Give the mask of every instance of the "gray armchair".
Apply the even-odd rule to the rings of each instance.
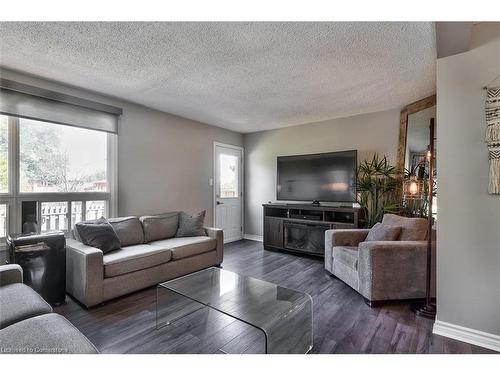
[[[334,230],[325,231],[325,269],[360,293],[371,307],[383,301],[402,300],[424,298],[426,287],[427,220],[418,218],[407,218],[394,215],[386,214],[382,222],[388,225],[398,226],[402,228],[398,241],[365,241],[369,231],[368,229]],[[432,287],[434,294],[434,269]]]
[[[21,353],[32,354],[41,353],[54,354],[61,353],[86,354],[99,353],[93,344],[75,327],[65,318],[53,312],[52,308],[43,298],[27,285],[23,284],[23,269],[15,263],[8,265],[0,265],[0,353],[10,354]]]
[[[21,267],[17,264],[10,264],[6,265],[0,265],[0,287],[10,285],[10,284],[21,283],[23,282],[23,271]]]

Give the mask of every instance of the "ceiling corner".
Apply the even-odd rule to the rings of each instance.
[[[437,57],[441,58],[465,52],[469,50],[470,46],[473,24],[473,22],[436,22],[436,37]]]

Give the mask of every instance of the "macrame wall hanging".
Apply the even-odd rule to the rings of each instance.
[[[487,127],[485,140],[488,146],[489,154],[489,186],[488,190],[489,194],[500,194],[500,87],[487,89],[486,101],[485,106]]]

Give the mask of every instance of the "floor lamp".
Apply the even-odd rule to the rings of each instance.
[[[419,316],[431,319],[435,319],[436,313],[436,306],[432,301],[431,293],[432,267],[432,220],[433,198],[434,171],[435,153],[435,144],[434,140],[435,130],[435,125],[434,118],[431,117],[429,129],[429,137],[428,164],[428,198],[428,228],[426,260],[426,294],[425,301],[412,304],[411,309]],[[414,180],[406,181],[405,188],[409,195],[415,194],[419,187]]]

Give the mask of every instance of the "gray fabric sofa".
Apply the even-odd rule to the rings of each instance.
[[[401,232],[397,241],[364,241],[370,229],[331,230],[325,231],[325,269],[360,293],[370,305],[374,306],[383,301],[425,298],[426,287],[427,220],[419,218],[407,218],[386,213],[381,223],[393,226],[398,226],[402,228]],[[435,289],[435,269],[432,270],[432,286],[433,294]],[[435,248],[433,254],[435,259]]]
[[[167,227],[163,228],[157,225],[151,225],[150,221],[157,217],[174,216],[179,213],[174,212],[161,215],[140,217],[124,217],[109,219],[120,241],[122,248],[105,254],[99,249],[85,245],[78,240],[78,233],[74,232],[73,239],[67,239],[66,260],[67,264],[66,279],[66,292],[88,307],[94,306],[103,302],[156,284],[171,279],[212,266],[220,265],[223,260],[223,231],[215,228],[204,228],[205,236],[185,237],[174,238],[176,227],[172,229],[172,223]],[[156,239],[146,243],[146,239]]]
[[[21,353],[32,354],[59,354],[63,353],[74,354],[88,354],[99,353],[93,345],[79,330],[63,317],[53,312],[51,306],[38,294],[28,286],[22,283],[23,272],[19,265],[5,265],[0,267],[0,354],[17,354]]]

